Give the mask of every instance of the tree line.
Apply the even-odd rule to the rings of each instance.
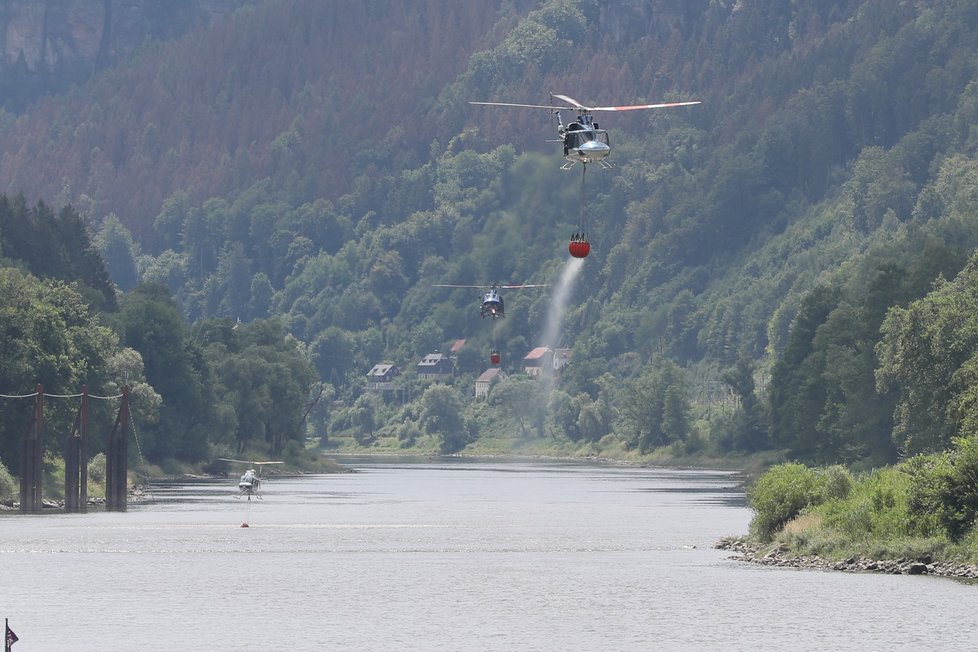
[[[239,325],[229,320],[211,319],[188,323],[166,286],[147,282],[119,294],[108,279],[100,254],[77,213],[68,206],[56,214],[42,202],[28,209],[22,197],[0,197],[0,241],[4,264],[0,270],[0,333],[0,393],[11,395],[31,393],[38,382],[51,394],[75,394],[86,384],[93,395],[115,396],[123,385],[130,386],[136,437],[135,448],[146,462],[158,464],[173,459],[191,462],[206,462],[216,455],[256,448],[280,455],[290,447],[304,448],[306,419],[316,374],[302,345],[289,335],[279,319],[265,319]],[[0,398],[0,461],[17,474],[19,441],[30,417],[31,402]],[[63,400],[51,400],[46,413],[46,448],[57,456],[78,407]],[[110,429],[113,412],[104,406],[93,409],[93,432]],[[93,438],[90,453],[98,453],[107,442]]]
[[[90,225],[110,276],[127,297],[168,294],[198,350],[175,365],[203,375],[212,322],[243,333],[255,323],[276,322],[311,364],[325,400],[308,412],[306,425],[315,436],[412,443],[429,436],[448,451],[507,427],[521,436],[579,447],[726,454],[772,450],[813,463],[883,464],[903,454],[945,449],[967,421],[967,373],[953,366],[933,372],[962,390],[916,388],[907,359],[926,320],[912,307],[964,270],[978,242],[971,227],[978,59],[973,50],[978,14],[965,0],[924,6],[857,0],[817,4],[658,2],[647,18],[656,35],[606,28],[602,5],[588,0],[551,0],[517,5],[505,18],[489,2],[470,10],[364,3],[344,14],[338,4],[295,2],[235,16],[220,39],[197,33],[172,50],[161,46],[69,99],[84,123],[46,103],[31,117],[59,127],[17,134],[17,170],[50,148],[34,138],[65,138],[65,163],[89,194],[72,204]],[[611,100],[704,99],[698,108],[613,118],[616,170],[589,174],[584,195],[579,175],[560,171],[559,150],[540,149],[551,128],[534,112],[474,110],[466,99],[529,100],[548,87],[575,95],[579,87]],[[510,292],[507,319],[490,325],[478,318],[478,291],[434,289],[434,283],[552,282],[583,212],[590,218],[593,252],[583,269],[558,338],[574,352],[555,392],[519,401],[538,387],[519,377],[521,356],[539,343],[548,293]],[[384,360],[410,370],[419,357],[462,337],[458,376],[447,390],[406,379],[399,399],[364,392],[364,373]],[[403,25],[436,39],[379,40],[376,52],[401,54],[379,68],[353,30],[334,30],[341,19]],[[472,385],[490,348],[501,348],[509,376],[484,404],[471,400]],[[326,59],[339,45],[356,54],[349,69],[314,79],[302,64],[302,45]],[[121,83],[162,113],[136,129],[126,101],[105,89]],[[389,101],[375,114],[373,85],[359,83],[370,70],[380,70],[375,82],[405,107],[392,122]],[[300,35],[266,58],[240,59],[270,33]],[[333,145],[353,153],[337,177]],[[198,437],[183,431],[165,444],[175,451]],[[119,187],[147,189],[128,208]],[[914,364],[951,364],[944,356],[915,356]],[[212,62],[202,67],[176,65],[190,58]],[[330,113],[354,105],[362,115]]]

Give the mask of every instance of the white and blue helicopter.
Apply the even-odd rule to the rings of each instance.
[[[244,464],[248,466],[245,472],[240,478],[238,484],[238,490],[237,499],[246,495],[250,501],[252,496],[261,499],[262,468],[266,465],[284,464],[280,461],[250,461],[225,458],[218,458],[222,461]]]
[[[561,169],[569,169],[577,163],[584,164],[595,162],[605,168],[613,167],[605,160],[612,150],[607,131],[600,128],[593,118],[593,112],[613,112],[681,107],[700,104],[700,101],[686,101],[636,105],[595,107],[585,106],[576,100],[565,95],[551,93],[551,105],[545,105],[496,102],[470,101],[472,105],[547,109],[556,117],[558,139],[550,142],[560,142],[563,146],[563,154],[566,161]],[[577,112],[576,120],[565,125],[561,119],[560,111]],[[554,104],[554,100],[562,101],[565,105]]]
[[[581,202],[581,221],[579,230],[572,238],[569,244],[569,253],[576,258],[585,258],[590,251],[590,243],[586,234],[587,229],[584,206],[585,198],[585,180],[588,163],[596,163],[605,170],[614,167],[606,159],[612,151],[608,131],[600,128],[593,116],[593,112],[614,112],[682,107],[700,104],[700,101],[683,101],[617,106],[587,106],[566,95],[550,93],[551,105],[545,105],[499,102],[469,101],[473,105],[543,109],[547,110],[556,117],[557,139],[548,141],[562,143],[564,161],[561,170],[568,170],[578,163],[582,165]],[[575,112],[578,117],[566,125],[561,118],[561,111]]]
[[[473,288],[486,289],[481,300],[480,315],[482,318],[491,317],[492,319],[505,317],[504,302],[499,289],[512,289],[535,288],[547,287],[547,284],[500,284],[480,285],[438,284],[433,284],[433,287],[462,288]]]

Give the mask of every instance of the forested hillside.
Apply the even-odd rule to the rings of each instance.
[[[0,5],[0,118],[7,112],[18,114],[42,96],[62,93],[71,86],[84,83],[94,74],[124,60],[147,41],[178,38],[195,27],[203,27],[214,17],[225,15],[255,0],[4,0]]]
[[[83,87],[39,103],[7,133],[0,161],[0,189],[40,197],[92,202],[97,214],[115,213],[149,248],[157,245],[151,224],[168,196],[185,192],[193,203],[239,191],[268,176],[300,200],[339,193],[376,157],[393,157],[385,165],[417,164],[435,137],[431,127],[421,128],[426,111],[443,86],[457,75],[474,48],[488,38],[501,10],[496,2],[467,3],[460,7],[450,3],[324,2],[305,0],[298,2],[271,1],[214,22],[210,29],[194,31],[179,41],[150,44],[133,57]]]
[[[886,1],[547,0],[478,3],[268,0],[173,42],[154,44],[61,97],[39,102],[17,120],[0,125],[0,188],[27,201],[66,202],[87,219],[112,279],[123,293],[120,311],[106,316],[125,344],[141,351],[140,327],[153,319],[138,305],[178,307],[188,334],[194,378],[221,362],[221,354],[287,341],[314,371],[283,371],[316,409],[277,429],[266,416],[249,415],[247,379],[262,368],[239,366],[207,434],[188,422],[181,443],[169,442],[160,427],[158,455],[203,456],[209,439],[246,442],[255,419],[265,418],[265,436],[355,438],[362,445],[439,446],[443,451],[515,433],[516,440],[549,442],[564,451],[719,455],[773,449],[795,459],[871,466],[894,461],[900,454],[945,450],[974,423],[969,338],[956,334],[971,327],[962,314],[942,312],[969,286],[957,279],[978,246],[978,8],[966,0],[897,3]],[[598,116],[614,145],[612,170],[589,166],[583,193],[581,166],[565,171],[547,111],[468,104],[472,100],[544,104],[557,91],[592,105],[702,99],[701,106]],[[592,244],[555,341],[543,342],[550,292],[513,291],[506,295],[506,320],[481,320],[477,291],[434,288],[434,284],[555,283],[567,260],[567,240],[585,218]],[[573,357],[554,388],[522,374],[522,358],[533,346],[567,346]],[[413,370],[420,357],[465,338],[451,383],[428,385]],[[493,389],[488,401],[474,401],[473,386],[491,347],[501,351],[508,376]],[[395,393],[366,392],[365,372],[388,361],[405,370]],[[246,328],[282,329],[251,344],[237,340],[239,320]],[[199,401],[207,385],[169,379]]]

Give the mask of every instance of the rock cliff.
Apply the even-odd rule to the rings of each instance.
[[[10,110],[20,110],[37,96],[82,81],[93,72],[127,55],[149,38],[164,39],[173,38],[248,4],[254,4],[260,0],[0,0],[0,87],[6,91],[2,104]]]

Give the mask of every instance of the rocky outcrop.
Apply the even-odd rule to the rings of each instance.
[[[790,552],[787,546],[781,543],[765,546],[751,542],[743,538],[728,537],[721,540],[713,547],[738,553],[732,559],[765,565],[787,568],[842,571],[847,572],[869,572],[900,575],[928,575],[964,579],[978,579],[978,566],[944,561],[934,561],[929,555],[916,559],[903,558],[890,560],[873,560],[860,556],[856,556],[843,560],[833,560],[814,555],[795,555]]]
[[[68,84],[81,82],[94,71],[103,68],[128,55],[146,40],[174,38],[219,16],[225,15],[244,5],[255,4],[257,0],[0,0],[0,87],[29,88],[34,95],[55,91]],[[10,95],[11,89],[3,88]],[[23,98],[25,103],[32,98]]]
[[[638,38],[653,37],[661,41],[667,40],[671,32],[675,30],[684,31],[688,25],[692,24],[698,9],[695,5],[691,7],[688,0],[618,0],[614,2],[604,2],[599,4],[601,31],[609,35],[615,43],[629,42]]]

